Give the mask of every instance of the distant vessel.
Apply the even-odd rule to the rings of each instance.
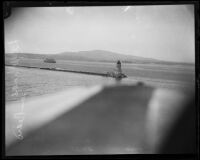
[[[52,58],[47,58],[43,61],[46,63],[56,63],[56,61]]]
[[[111,72],[107,72],[107,76],[109,77],[118,78],[125,78],[128,76],[123,73],[122,72],[121,66],[121,62],[118,60],[116,64],[117,70],[118,71]]]

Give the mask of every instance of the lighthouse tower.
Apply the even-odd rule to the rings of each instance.
[[[117,69],[118,73],[120,73],[121,75],[122,71],[121,67],[121,63],[118,59],[117,63],[116,67],[117,65]]]

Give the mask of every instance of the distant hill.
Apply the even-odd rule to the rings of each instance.
[[[56,60],[67,60],[86,61],[91,61],[110,62],[115,62],[118,60],[119,60],[125,63],[153,63],[172,64],[176,64],[178,63],[158,60],[149,58],[145,58],[136,56],[129,55],[125,55],[113,52],[102,50],[90,50],[92,51],[88,51],[70,52],[64,52],[56,54],[43,54],[25,53],[19,53],[5,54],[5,57],[8,58],[24,58],[39,59],[52,58]]]
[[[84,60],[101,61],[116,61],[118,60],[130,62],[139,62],[144,61],[142,62],[149,61],[159,61],[157,60],[148,58],[136,57],[138,56],[125,55],[113,52],[102,50],[91,50],[93,51],[88,51],[70,52],[66,52],[60,53],[60,56],[67,56],[69,58],[75,58],[80,60]]]

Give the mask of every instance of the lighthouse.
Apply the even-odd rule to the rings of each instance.
[[[117,70],[119,74],[120,73],[121,75],[122,71],[121,67],[121,63],[118,59],[116,66],[117,66]]]
[[[106,76],[112,77],[115,78],[121,78],[119,79],[124,78],[128,77],[123,73],[122,74],[121,63],[119,59],[116,64],[116,68],[118,69],[113,69],[116,71],[111,72],[107,72]]]

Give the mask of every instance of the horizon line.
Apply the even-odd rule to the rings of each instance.
[[[173,61],[165,60],[157,58],[148,57],[138,56],[127,54],[123,54],[121,53],[108,50],[94,49],[92,50],[88,50],[72,51],[65,51],[57,53],[46,53],[30,52],[11,52],[13,53],[9,52],[3,52],[6,54],[21,54],[19,53],[24,54],[36,54],[40,55],[38,54],[45,55],[56,55],[69,52],[75,53],[82,52],[86,52],[97,51],[101,51],[112,52],[114,54],[118,54],[124,56],[122,55],[127,56],[142,58],[149,59],[157,61],[166,62],[175,63],[179,63],[194,64],[195,66],[195,62],[191,62],[179,61]]]

